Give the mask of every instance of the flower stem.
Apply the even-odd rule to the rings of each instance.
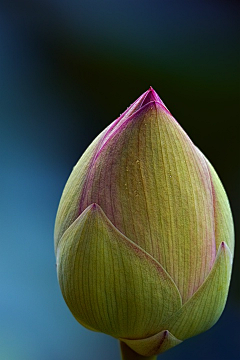
[[[124,342],[120,341],[121,355],[122,360],[157,360],[157,356],[152,356],[146,357],[138,354],[128,347]]]

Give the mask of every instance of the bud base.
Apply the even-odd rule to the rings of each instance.
[[[120,341],[121,355],[121,359],[124,360],[157,360],[157,356],[152,356],[146,357],[139,354],[138,354],[128,347],[124,342]]]

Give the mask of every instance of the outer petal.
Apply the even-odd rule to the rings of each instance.
[[[156,355],[162,353],[171,348],[181,343],[182,341],[174,337],[169,331],[165,330],[164,330],[151,337],[143,339],[132,340],[126,339],[121,339],[121,341],[125,342],[129,347],[137,353],[144,356],[149,356]]]
[[[149,255],[119,232],[109,221],[99,206],[92,203],[79,217],[64,234],[57,247],[57,267],[60,286],[66,302],[76,319],[82,324],[115,337],[133,338],[148,337],[159,331],[160,325],[164,321],[181,307],[181,299],[175,284],[163,268]]]
[[[232,265],[232,256],[228,247],[225,243],[221,243],[218,252],[213,268],[205,281],[202,285],[189,301],[183,305],[183,307],[164,324],[164,328],[167,328],[173,335],[182,340],[194,336],[211,328],[217,321],[221,315],[226,302],[230,280]]]
[[[207,164],[184,131],[161,103],[155,100],[142,107],[111,133],[111,135],[98,152],[93,165],[89,173],[86,189],[81,198],[79,213],[83,211],[87,206],[94,202],[98,203],[115,226],[125,235],[154,257],[166,270],[174,280],[183,298],[184,302],[191,297],[203,282],[211,269],[216,255],[214,227],[214,216],[212,186]]]
[[[233,256],[234,250],[234,227],[232,215],[229,203],[228,198],[221,182],[216,172],[211,164],[207,161],[209,169],[212,182],[213,192],[214,211],[215,223],[215,237],[217,249],[219,247],[220,243],[224,241],[228,246]]]

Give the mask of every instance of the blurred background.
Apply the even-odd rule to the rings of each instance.
[[[181,359],[238,360],[240,339],[240,305],[239,182],[239,51],[237,39],[238,34],[239,8],[237,1],[119,0],[10,0],[0,0],[0,144],[1,164],[0,187],[1,194],[0,211],[1,232],[0,253],[0,360],[111,360],[120,359],[117,341],[105,335],[91,332],[79,325],[73,317],[64,302],[57,282],[53,244],[53,232],[55,216],[63,188],[72,168],[84,150],[99,132],[123,112],[134,100],[151,86],[159,93],[166,105],[195,143],[214,165],[228,193],[235,220],[236,232],[236,252],[233,276],[227,306],[217,325],[207,332],[189,340],[160,356],[162,360]]]

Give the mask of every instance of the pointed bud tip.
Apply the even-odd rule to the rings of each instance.
[[[156,92],[151,85],[148,90],[148,91],[152,91],[153,93],[157,93]]]
[[[145,97],[141,105],[141,107],[142,107],[150,102],[157,102],[161,101],[160,97],[158,95],[151,86],[150,86],[149,90],[145,93]]]
[[[163,110],[163,108],[169,113],[170,113],[169,111],[157,93],[153,88],[151,85],[147,91],[146,90],[145,96],[142,102],[141,107],[141,108],[146,105],[150,103],[150,102],[153,103],[154,101],[155,105],[160,105]]]

